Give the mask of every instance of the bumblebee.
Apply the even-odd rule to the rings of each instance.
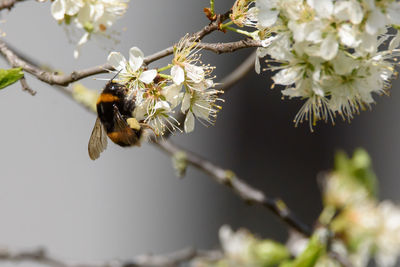
[[[134,99],[127,99],[128,88],[124,85],[116,83],[111,79],[106,85],[99,97],[96,104],[98,116],[95,123],[92,133],[89,140],[88,147],[89,157],[93,160],[99,158],[101,152],[105,150],[107,146],[107,136],[115,143],[123,147],[134,146],[140,146],[140,139],[143,133],[143,123],[139,123],[132,115],[135,105]]]

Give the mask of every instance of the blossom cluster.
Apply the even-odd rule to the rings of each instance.
[[[222,258],[215,261],[207,259],[199,258],[192,261],[190,267],[215,267],[219,266],[230,267],[237,267],[242,266],[251,267],[272,266],[276,266],[281,262],[290,258],[289,250],[283,245],[274,241],[266,239],[261,239],[255,236],[249,231],[245,229],[240,229],[235,232],[227,225],[223,225],[219,231],[219,237],[221,244],[223,254]]]
[[[335,249],[337,253],[342,253],[344,257],[348,258],[354,266],[367,266],[369,261],[370,256],[373,256],[378,266],[385,267],[395,266],[400,253],[400,207],[397,205],[387,200],[380,202],[376,199],[376,179],[373,173],[369,169],[370,163],[370,159],[364,150],[356,150],[353,157],[349,159],[345,154],[338,154],[336,157],[336,170],[328,175],[325,181],[324,192],[324,201],[325,211],[330,210],[334,212],[339,211],[338,215],[334,219],[331,223],[331,230],[341,238],[335,241]]]
[[[173,132],[180,129],[180,123],[174,117],[175,110],[179,107],[181,112],[185,115],[184,126],[184,132],[190,132],[194,130],[195,122],[195,117],[207,125],[215,122],[216,115],[221,107],[215,103],[222,100],[218,97],[221,91],[214,89],[215,84],[211,75],[214,68],[210,66],[201,63],[197,47],[197,43],[188,36],[185,36],[174,48],[174,57],[171,64],[161,69],[149,69],[144,66],[144,54],[138,47],[132,47],[129,52],[129,61],[120,52],[111,52],[108,57],[108,62],[115,70],[119,75],[114,81],[125,85],[129,91],[127,97],[135,101],[135,108],[132,115],[138,120],[149,125],[157,135],[162,135],[166,131]],[[160,72],[170,70],[169,74],[164,74]]]
[[[55,0],[51,6],[51,12],[53,17],[59,22],[69,24],[73,21],[77,27],[86,31],[79,41],[78,46],[74,53],[75,58],[79,56],[79,47],[86,43],[92,34],[105,33],[108,28],[111,27],[114,22],[126,12],[129,0]]]
[[[192,267],[217,267],[221,266],[230,267],[244,266],[249,267],[273,266],[290,267],[300,266],[307,267],[337,267],[344,266],[340,259],[345,260],[346,266],[367,267],[373,257],[378,267],[395,267],[400,254],[400,206],[386,200],[379,203],[376,197],[376,178],[371,169],[371,163],[368,154],[363,150],[355,150],[354,156],[350,159],[343,153],[337,153],[335,160],[335,170],[327,174],[323,182],[323,200],[324,208],[319,218],[318,224],[311,237],[306,237],[293,231],[290,235],[285,245],[266,239],[260,239],[247,230],[241,228],[235,232],[228,226],[221,226],[219,233],[222,255],[219,259],[197,259],[192,262]]]
[[[255,39],[262,40],[263,47],[258,49],[258,58],[268,56],[268,69],[277,72],[273,77],[274,84],[281,85],[285,87],[281,94],[290,98],[300,98],[306,101],[295,118],[296,126],[300,121],[309,120],[311,130],[317,120],[332,120],[338,114],[345,119],[351,120],[354,114],[374,103],[372,93],[384,94],[390,86],[390,80],[397,75],[395,68],[398,64],[400,37],[398,30],[400,23],[400,2],[392,0],[237,0],[232,10],[231,20],[240,27],[245,26],[257,28],[251,34]],[[256,70],[260,72],[260,64],[257,59]]]

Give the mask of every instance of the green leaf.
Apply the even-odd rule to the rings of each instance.
[[[290,254],[285,246],[277,242],[270,240],[263,240],[252,245],[251,252],[253,253],[254,257],[258,263],[259,266],[265,267],[274,266],[280,263],[285,260],[290,258]]]
[[[0,89],[2,89],[16,82],[21,79],[24,75],[22,68],[14,68],[10,69],[0,69]]]
[[[355,150],[352,158],[350,158],[342,151],[336,153],[335,158],[335,171],[358,183],[366,189],[369,194],[373,197],[377,197],[378,185],[376,176],[374,172],[373,172],[371,159],[367,152],[363,148],[359,148]]]

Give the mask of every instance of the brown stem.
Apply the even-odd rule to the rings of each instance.
[[[0,3],[0,10],[7,9],[11,10],[10,9],[18,2],[21,2],[25,0],[2,0]]]
[[[234,52],[241,49],[253,47],[259,47],[261,46],[261,42],[256,40],[250,39],[244,39],[246,40],[235,41],[237,42],[219,43],[199,43],[198,46],[200,48],[211,51],[217,54]]]
[[[52,267],[147,267],[151,266],[156,267],[173,267],[178,266],[195,258],[198,257],[204,258],[212,260],[216,260],[222,257],[222,254],[218,251],[201,251],[190,248],[186,248],[172,253],[158,255],[146,254],[135,257],[131,260],[127,261],[116,261],[100,263],[88,263],[72,264],[48,255],[45,250],[41,249],[17,252],[13,253],[4,249],[0,251],[0,261],[18,263],[27,262],[31,262]]]
[[[111,65],[105,64],[73,72],[69,74],[65,75],[60,74],[43,70],[38,65],[23,59],[15,52],[2,40],[0,40],[0,52],[13,67],[20,67],[25,71],[33,75],[42,81],[51,85],[56,85],[67,86],[71,83],[87,77],[102,73],[107,73],[108,71],[113,69]],[[215,44],[211,43],[200,43],[199,47],[219,54],[222,53],[226,53],[249,47],[255,47],[260,46],[259,41],[247,40],[242,40],[242,41],[227,43],[219,43]],[[173,52],[173,47],[170,47],[149,56],[144,59],[144,63],[147,64],[172,54]]]
[[[226,186],[233,190],[241,199],[250,204],[256,204],[264,207],[270,210],[278,216],[291,227],[306,236],[311,236],[312,232],[309,226],[300,221],[289,209],[282,200],[269,198],[261,191],[251,186],[231,171],[220,167],[196,154],[179,147],[167,140],[160,140],[153,143],[173,157],[176,152],[181,152],[185,153],[187,162],[197,168],[208,174],[211,177],[217,182]]]
[[[37,93],[37,92],[32,89],[31,89],[26,80],[25,77],[22,77],[20,80],[21,86],[23,90],[28,92],[29,93],[33,96]]]

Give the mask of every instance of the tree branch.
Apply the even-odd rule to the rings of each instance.
[[[52,267],[150,267],[148,266],[157,267],[173,267],[178,266],[195,258],[199,257],[213,260],[217,260],[222,257],[222,253],[218,251],[202,251],[191,248],[187,248],[178,251],[166,254],[154,255],[148,254],[140,255],[128,261],[120,261],[116,260],[103,263],[82,263],[74,264],[66,262],[48,255],[44,249],[38,249],[30,251],[22,251],[13,253],[4,249],[0,251],[0,261],[18,263],[27,262],[31,262]]]
[[[22,77],[20,80],[21,86],[23,90],[28,92],[29,93],[33,96],[37,93],[37,92],[32,89],[31,89],[26,80],[25,77]]]
[[[285,222],[294,229],[306,236],[310,236],[312,232],[309,226],[300,221],[289,209],[282,200],[268,198],[264,193],[257,189],[252,187],[249,185],[230,170],[224,169],[194,153],[183,149],[166,140],[159,140],[154,142],[158,147],[172,156],[177,152],[181,152],[185,153],[187,162],[197,168],[205,172],[217,182],[226,186],[233,190],[237,195],[247,203],[260,205],[270,210],[281,218]]]
[[[26,58],[19,56],[19,54],[2,40],[0,40],[0,52],[13,67],[20,67],[25,71],[37,77],[38,79],[51,85],[56,85],[67,86],[71,83],[90,76],[106,72],[113,69],[109,64],[105,64],[78,71],[74,71],[67,75],[62,75],[55,72],[51,72],[43,70],[36,64]],[[199,43],[199,47],[214,52],[218,54],[232,52],[244,48],[260,46],[260,42],[251,39],[241,40],[241,41],[226,43]],[[229,12],[223,15],[218,15],[216,20],[211,23],[192,35],[192,40],[202,40],[207,35],[214,31],[219,29],[220,23],[227,19]],[[173,52],[173,46],[172,46],[148,56],[144,60],[145,65],[165,57],[171,55]],[[24,89],[29,88],[25,80],[22,85]],[[4,0],[7,2],[23,1],[21,0]]]
[[[231,172],[224,169],[190,152],[186,152],[188,156],[188,162],[198,168],[204,171],[220,183],[228,186],[244,200],[248,202],[261,205],[271,210],[297,231],[309,236],[311,232],[307,226],[298,220],[284,204],[282,201],[268,198],[260,191],[251,187]],[[68,75],[61,75],[45,71],[41,69],[35,64],[25,61],[9,48],[4,41],[0,40],[0,53],[15,67],[21,67],[41,80],[50,84],[67,85],[72,82],[93,75],[106,72],[112,67],[107,64],[98,66],[79,71],[75,71]],[[201,43],[200,47],[218,53],[223,53],[230,52],[247,47],[255,47],[261,45],[256,41],[247,39],[236,42],[211,44]],[[222,87],[226,90],[247,74],[253,66],[255,58],[254,53],[246,60],[233,72],[222,81],[226,85]],[[216,20],[212,22],[201,30],[193,34],[194,40],[200,40],[208,34],[218,29],[221,22],[226,19],[228,13],[218,16]],[[173,53],[173,47],[170,47],[145,58],[144,62],[148,64]],[[155,142],[160,148],[172,155],[182,150],[165,140]],[[66,91],[67,95],[71,96],[70,91]],[[232,176],[227,175],[232,173]]]
[[[201,169],[216,179],[220,183],[230,186],[243,199],[248,202],[260,204],[270,209],[296,230],[306,235],[310,234],[309,228],[297,220],[281,201],[267,198],[262,192],[251,187],[237,177],[231,181],[228,180],[225,170],[203,159],[192,153],[190,153],[192,161],[189,161],[191,164]],[[39,79],[43,78],[45,80],[50,77],[57,76],[62,85],[71,80],[73,80],[90,73],[94,73],[98,71],[105,72],[105,69],[110,67],[105,65],[82,71],[77,77],[75,72],[69,75],[49,75],[49,73],[38,69],[32,65],[22,60],[18,57],[0,40],[0,52],[6,55],[10,62],[18,63],[21,62],[30,68],[32,68],[34,73],[39,73]],[[222,83],[226,82],[226,85],[222,87],[226,90],[247,74],[251,69],[253,67],[255,54],[254,53],[246,60],[233,72],[222,81]],[[155,142],[162,149],[172,154],[179,150],[171,144],[165,141]],[[158,56],[149,59],[148,62],[163,54],[167,54],[171,51],[166,48],[165,52],[157,52]],[[71,95],[68,90],[67,95]],[[181,119],[179,120],[183,121],[183,117],[178,119]],[[49,84],[54,84],[54,79],[53,82]]]
[[[219,43],[199,43],[198,46],[200,48],[211,51],[217,54],[234,52],[235,51],[246,48],[254,47],[258,47],[262,46],[261,41],[250,39],[244,39],[246,40],[235,41],[237,42]]]
[[[25,71],[33,75],[38,78],[38,79],[51,85],[55,84],[59,85],[66,86],[72,82],[79,80],[86,77],[101,73],[106,73],[111,67],[110,65],[106,64],[78,71],[75,71],[68,75],[62,75],[46,71],[40,68],[36,65],[28,63],[22,59],[13,51],[9,48],[3,40],[0,40],[0,52],[7,60],[13,67],[21,67]]]
[[[0,40],[0,54],[2,54],[13,67],[20,67],[25,71],[33,75],[42,81],[51,85],[57,84],[55,85],[67,86],[71,83],[87,77],[103,73],[107,73],[108,71],[114,69],[109,64],[105,64],[73,72],[67,75],[60,74],[43,70],[38,65],[23,59],[2,40]],[[242,41],[227,43],[219,43],[215,44],[211,43],[200,43],[199,46],[204,49],[212,51],[219,54],[222,53],[226,53],[249,47],[255,47],[260,46],[259,41],[247,40],[242,40]],[[155,53],[145,58],[143,63],[147,64],[172,54],[173,52],[173,47],[170,47]]]

